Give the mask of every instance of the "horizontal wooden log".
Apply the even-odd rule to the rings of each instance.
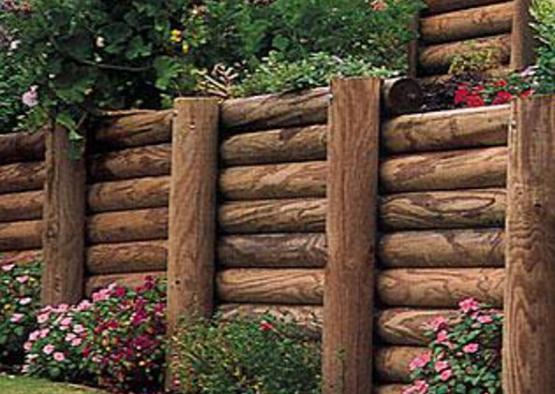
[[[89,186],[87,198],[88,206],[90,212],[97,212],[114,211],[132,209],[151,208],[164,207],[168,205],[169,189],[169,176],[162,176],[160,177],[149,177],[118,181],[113,181],[93,184]]]
[[[0,223],[0,251],[14,251],[34,249],[40,248],[42,244],[42,221],[38,220],[39,221],[23,221],[7,223]]]
[[[386,122],[382,125],[382,145],[388,153],[403,153],[458,149],[502,145],[506,145],[507,141],[510,113],[510,107],[507,105],[452,110],[400,116]]]
[[[474,38],[510,32],[511,30],[514,11],[512,1],[508,1],[503,3],[470,8],[434,16],[420,18],[420,30],[421,38],[424,42],[431,43],[440,43]]]
[[[423,12],[425,15],[442,13],[447,12],[475,7],[484,6],[492,4],[505,2],[507,0],[425,0],[426,7]]]
[[[166,269],[167,257],[167,250],[166,241],[143,241],[141,242],[134,242],[107,244],[100,244],[88,247],[86,251],[86,263],[87,271],[92,274],[105,274],[128,273],[154,271],[161,271]]]
[[[106,287],[113,283],[117,283],[118,285],[126,287],[130,289],[134,289],[143,284],[148,276],[155,278],[161,278],[165,277],[165,271],[154,271],[156,272],[133,273],[109,275],[95,275],[87,278],[85,286],[85,292],[87,296],[90,296],[93,292]]]
[[[221,159],[224,165],[245,165],[313,160],[321,160],[326,158],[327,125],[315,125],[306,127],[288,128],[239,134],[228,136],[222,143],[220,149]]]
[[[219,225],[222,232],[230,234],[280,232],[323,232],[325,227],[326,199],[307,198],[307,199],[272,200],[254,201],[228,202],[221,205],[218,214]]]
[[[42,217],[43,201],[43,190],[33,191],[16,193],[0,194],[0,222],[8,222],[24,220],[40,219]]]
[[[391,346],[377,349],[374,356],[375,370],[378,377],[379,381],[386,383],[411,383],[409,364],[416,357],[430,350],[424,347],[404,346]]]
[[[160,144],[126,149],[105,153],[95,155],[88,161],[90,178],[89,181],[94,182],[105,181],[143,177],[169,175],[171,164],[171,144]]]
[[[324,270],[312,269],[228,269],[219,272],[216,279],[217,295],[222,302],[285,304],[322,304],[324,280]]]
[[[444,308],[455,307],[460,300],[471,297],[495,307],[501,307],[503,299],[503,285],[505,274],[503,268],[498,268],[422,269],[389,269],[380,273],[377,283],[377,294],[382,303],[387,306],[399,307],[403,306],[410,307],[431,307]]]
[[[42,250],[35,250],[8,251],[4,251],[0,252],[0,266],[10,264],[23,265],[42,261]]]
[[[258,200],[278,198],[321,197],[326,197],[327,167],[326,162],[322,161],[309,162],[232,167],[222,170],[219,180],[219,189],[225,199],[232,200]]]
[[[170,142],[171,138],[171,130],[174,114],[174,110],[166,110],[162,111],[137,111],[130,113],[113,114],[102,119],[100,124],[92,137],[95,151],[105,151]]]
[[[231,268],[245,267],[274,268],[318,268],[326,266],[327,254],[326,235],[321,233],[304,234],[273,234],[251,235],[232,235],[220,237],[218,241],[218,263],[224,267]]]
[[[44,162],[20,162],[18,163],[6,164],[0,166],[0,193],[5,193],[26,191],[42,189],[44,184],[45,176],[45,169]]]
[[[415,231],[407,231],[384,234],[380,239],[378,252],[381,266],[385,268],[417,268],[434,267],[438,268],[471,267],[503,267],[505,253],[504,230],[497,228],[487,229],[449,230]]]
[[[452,74],[444,73],[440,73],[442,74],[429,75],[419,78],[420,83],[425,87],[428,85],[439,84],[443,84],[452,80],[454,76]],[[507,64],[506,64],[487,70],[482,71],[481,75],[492,78],[506,78],[515,71]],[[491,108],[491,106],[487,106],[484,108]]]
[[[380,177],[382,190],[389,192],[399,192],[460,189],[505,186],[508,160],[507,147],[491,147],[475,149],[441,152],[423,153],[394,157],[384,160],[380,168]]]
[[[398,308],[381,310],[378,314],[376,320],[376,328],[378,336],[384,344],[393,345],[404,345],[427,346],[430,341],[429,337],[426,335],[430,330],[427,326],[433,319],[439,316],[446,318],[456,317],[457,311],[453,309],[420,309]]]
[[[443,72],[447,70],[455,57],[457,55],[470,51],[474,51],[493,48],[496,56],[499,60],[500,65],[509,63],[510,57],[510,46],[511,38],[510,33],[494,36],[450,43],[427,46],[420,49],[419,56],[420,68],[424,74],[435,74]]]
[[[168,223],[168,208],[155,208],[149,209],[101,213],[93,215],[88,218],[87,229],[87,240],[89,244],[110,243],[153,240],[165,239],[167,237]]]
[[[36,161],[44,159],[45,144],[44,133],[43,131],[34,132],[34,133],[24,132],[5,134],[0,135],[0,164],[12,163],[24,161]]]
[[[504,225],[506,206],[506,189],[473,189],[467,190],[404,193],[395,194],[382,198],[380,206],[380,218],[383,228],[390,230],[406,230],[410,229],[496,227]]]
[[[405,390],[409,387],[408,385],[398,384],[385,384],[383,385],[379,385],[375,388],[374,393],[375,394],[403,394],[404,390]]]
[[[323,311],[321,306],[285,305],[255,304],[222,304],[217,307],[217,313],[223,320],[228,321],[239,318],[262,318],[265,316],[271,316],[284,321],[296,323],[311,336],[316,338],[321,336],[321,332],[323,324]]]

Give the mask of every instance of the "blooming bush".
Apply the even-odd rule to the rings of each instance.
[[[165,323],[165,284],[147,276],[143,285],[135,289],[112,285],[93,294],[91,301],[85,300],[77,305],[71,306],[64,304],[52,307],[45,307],[37,315],[38,329],[32,332],[25,344],[26,356],[24,370],[33,376],[44,377],[56,380],[91,383],[120,393],[155,393],[160,391],[163,375]]]
[[[413,384],[404,390],[402,394],[454,394],[459,393],[482,394],[492,394],[501,393],[501,352],[502,316],[496,311],[479,304],[476,300],[470,298],[460,302],[460,309],[458,315],[450,320],[440,317],[435,318],[429,325],[431,342],[429,346],[430,350],[415,358],[409,365],[412,374]]]
[[[18,260],[18,265],[14,264],[13,259],[5,256],[0,256],[0,363],[13,366],[21,364],[23,355],[23,344],[29,333],[35,325],[34,313],[40,306],[40,276],[41,272],[40,263],[33,253],[26,257],[22,258],[27,261]]]
[[[258,393],[289,394],[293,393],[314,394],[320,393],[320,345],[302,337],[296,325],[269,317],[261,319],[240,319],[227,322],[222,320],[185,322],[177,331],[172,347],[176,357],[172,361],[179,392],[186,394],[213,394]]]

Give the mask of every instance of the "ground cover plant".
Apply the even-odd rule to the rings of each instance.
[[[70,384],[54,383],[47,380],[27,377],[8,375],[0,375],[0,392],[3,394],[107,394],[106,392],[92,388]]]

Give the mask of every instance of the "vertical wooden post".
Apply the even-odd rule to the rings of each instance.
[[[42,291],[41,295],[43,304],[74,303],[80,301],[83,293],[85,256],[84,252],[86,208],[85,202],[86,184],[86,174],[84,153],[81,158],[71,157],[71,144],[67,131],[53,126],[46,132],[45,139],[46,148],[45,155],[46,178],[44,192],[43,221],[43,256]]]
[[[325,278],[323,344],[323,358],[324,394],[370,394],[372,389],[372,334],[376,224],[380,111],[380,79],[349,79],[332,81],[332,101],[329,113],[328,166],[328,207],[326,231],[328,240],[329,256]]]
[[[182,98],[175,101],[176,116],[173,124],[172,147],[172,163],[169,208],[168,274],[168,298],[167,315],[169,329],[171,333],[182,314],[198,317],[210,317],[213,309],[215,264],[216,198],[219,107],[217,99],[197,98]]]
[[[514,11],[511,41],[511,68],[517,70],[522,69],[535,63],[535,52],[537,44],[532,27],[530,25],[533,19],[530,12],[530,8],[534,0],[514,0]]]
[[[552,394],[555,387],[555,185],[553,178],[555,170],[555,96],[518,100],[513,106],[513,120],[510,132],[510,151],[508,177],[507,241],[506,260],[505,318],[503,356],[504,394]]]

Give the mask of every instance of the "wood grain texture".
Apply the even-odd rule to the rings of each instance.
[[[90,296],[95,291],[108,286],[113,283],[132,289],[142,285],[147,277],[160,278],[165,277],[165,271],[155,271],[153,272],[133,273],[106,275],[97,275],[89,276],[86,280],[85,292],[86,296]]]
[[[318,305],[322,304],[324,285],[324,270],[312,269],[226,269],[217,273],[216,287],[219,300],[223,302],[240,303],[290,304],[313,304]]]
[[[383,227],[388,230],[407,230],[412,229],[451,228],[495,227],[504,225],[506,206],[506,189],[472,189],[470,190],[444,191],[404,193],[389,195],[381,199],[379,219]]]
[[[43,231],[42,238],[44,260],[42,265],[41,294],[41,300],[44,305],[63,303],[77,303],[82,299],[84,286],[85,252],[86,184],[86,169],[84,156],[77,159],[71,157],[71,143],[68,131],[54,127],[46,132],[46,152],[45,156],[46,178],[44,189]]]
[[[403,231],[384,234],[380,239],[378,252],[381,266],[387,268],[427,268],[468,267],[503,267],[505,256],[505,238],[503,229],[495,228],[485,229],[445,230],[413,231]]]
[[[425,15],[431,14],[435,14],[442,13],[474,7],[484,6],[492,4],[505,2],[507,0],[424,0],[427,7],[424,11]]]
[[[408,385],[398,384],[382,384],[384,385],[379,385],[375,388],[374,393],[377,394],[403,394],[404,390],[405,390],[409,387]]]
[[[311,233],[301,234],[266,234],[244,235],[231,235],[220,237],[218,241],[218,261],[221,266],[229,268],[248,267],[271,268],[320,268],[325,266],[327,259],[327,247],[325,233]]]
[[[388,153],[406,153],[458,149],[502,145],[507,145],[510,110],[508,105],[450,110],[400,116],[387,121],[382,126],[382,145]]]
[[[295,127],[230,135],[225,138],[220,147],[220,157],[223,165],[246,165],[272,163],[305,161],[326,159],[327,125],[315,125],[303,127]]]
[[[258,200],[280,198],[319,197],[325,197],[326,193],[327,173],[327,164],[323,161],[308,162],[231,167],[221,171],[219,179],[219,190],[226,200]]]
[[[228,202],[220,205],[218,216],[220,230],[225,233],[238,234],[278,232],[323,232],[325,227],[326,199],[306,198],[304,199],[270,200],[234,202]]]
[[[38,191],[33,191],[16,193],[0,194],[0,222],[7,222],[23,220],[39,219],[42,217],[42,213],[44,194],[42,190]]]
[[[533,1],[531,0],[514,0],[514,16],[512,30],[513,30],[511,44],[511,68],[519,70],[531,65],[534,65],[536,61],[536,49],[539,44],[535,37],[535,33],[530,24],[535,21],[530,11]]]
[[[511,30],[514,12],[513,7],[513,1],[508,1],[503,3],[470,8],[434,16],[426,17],[421,18],[420,25],[421,39],[427,43],[440,43],[474,38],[479,37],[510,32]]]
[[[171,144],[160,144],[133,148],[124,149],[116,151],[94,155],[90,158],[89,167],[90,182],[95,182],[117,180],[141,177],[158,176],[170,175],[171,155]]]
[[[101,213],[89,216],[87,222],[87,240],[89,244],[108,243],[152,240],[167,239],[168,221],[168,208],[154,208],[149,209]]]
[[[424,347],[404,346],[389,346],[387,347],[378,348],[374,355],[375,368],[375,372],[380,382],[387,383],[411,383],[409,364],[414,358],[430,350]]]
[[[177,114],[174,122],[172,134],[172,167],[169,208],[168,269],[168,296],[167,317],[169,332],[172,333],[182,316],[210,318],[214,307],[214,289],[216,257],[216,214],[217,206],[216,197],[218,166],[218,128],[220,113],[220,106],[217,99],[209,98],[183,98],[176,100],[174,104]]]
[[[380,168],[380,187],[387,192],[397,192],[420,191],[494,187],[506,185],[507,157],[507,147],[490,147],[486,148],[440,152],[422,153],[392,157],[383,161]]]
[[[32,133],[26,132],[20,132],[0,135],[0,164],[13,163],[23,161],[36,161],[44,159],[45,145],[45,141],[44,130]]]
[[[88,247],[86,250],[86,266],[88,273],[95,274],[105,274],[128,273],[154,271],[161,271],[166,269],[167,255],[167,245],[166,241],[143,241],[141,242],[134,242],[107,244],[100,244]]]
[[[97,183],[88,186],[87,200],[89,211],[93,213],[133,209],[152,208],[164,207],[168,205],[170,182],[169,176],[163,176],[159,177],[149,177],[118,181],[114,181]]]
[[[326,220],[326,230],[329,257],[325,272],[325,289],[323,345],[323,394],[366,394],[372,390],[372,352],[373,320],[371,311],[374,305],[374,268],[376,260],[378,171],[381,80],[361,77],[360,79],[333,80],[331,87],[333,98],[329,112],[328,177],[328,208]]]
[[[45,166],[44,162],[20,162],[10,164],[0,165],[0,193],[5,193],[18,192],[42,189],[45,181]]]
[[[513,108],[513,127],[510,132],[509,199],[507,219],[507,278],[505,290],[505,314],[503,368],[504,392],[510,394],[551,394],[555,385],[555,289],[553,283],[555,276],[555,267],[553,263],[555,256],[555,186],[552,181],[555,165],[553,158],[555,151],[555,95],[517,101]]]
[[[472,297],[496,307],[501,307],[503,303],[503,296],[505,272],[500,268],[485,268],[419,269],[391,269],[382,271],[379,275],[377,283],[377,293],[380,300],[384,305],[396,307],[429,307],[446,308],[455,307],[462,298]]]
[[[42,244],[42,229],[43,231],[42,221],[38,220],[39,221],[21,221],[9,223],[0,223],[0,251],[14,251],[40,248]]]
[[[0,252],[0,266],[11,264],[24,265],[37,262],[42,260],[42,250],[32,249],[29,250],[4,251]]]
[[[106,151],[156,144],[171,142],[171,130],[174,114],[174,110],[154,111],[149,111],[145,110],[129,114],[125,113],[108,116],[102,119],[93,136],[93,145],[95,151]]]
[[[493,36],[473,39],[471,40],[425,46],[420,49],[419,56],[420,68],[425,75],[435,74],[447,71],[451,63],[456,55],[472,50],[479,50],[493,48],[497,53],[500,64],[506,64],[510,61],[511,41],[511,33]]]

